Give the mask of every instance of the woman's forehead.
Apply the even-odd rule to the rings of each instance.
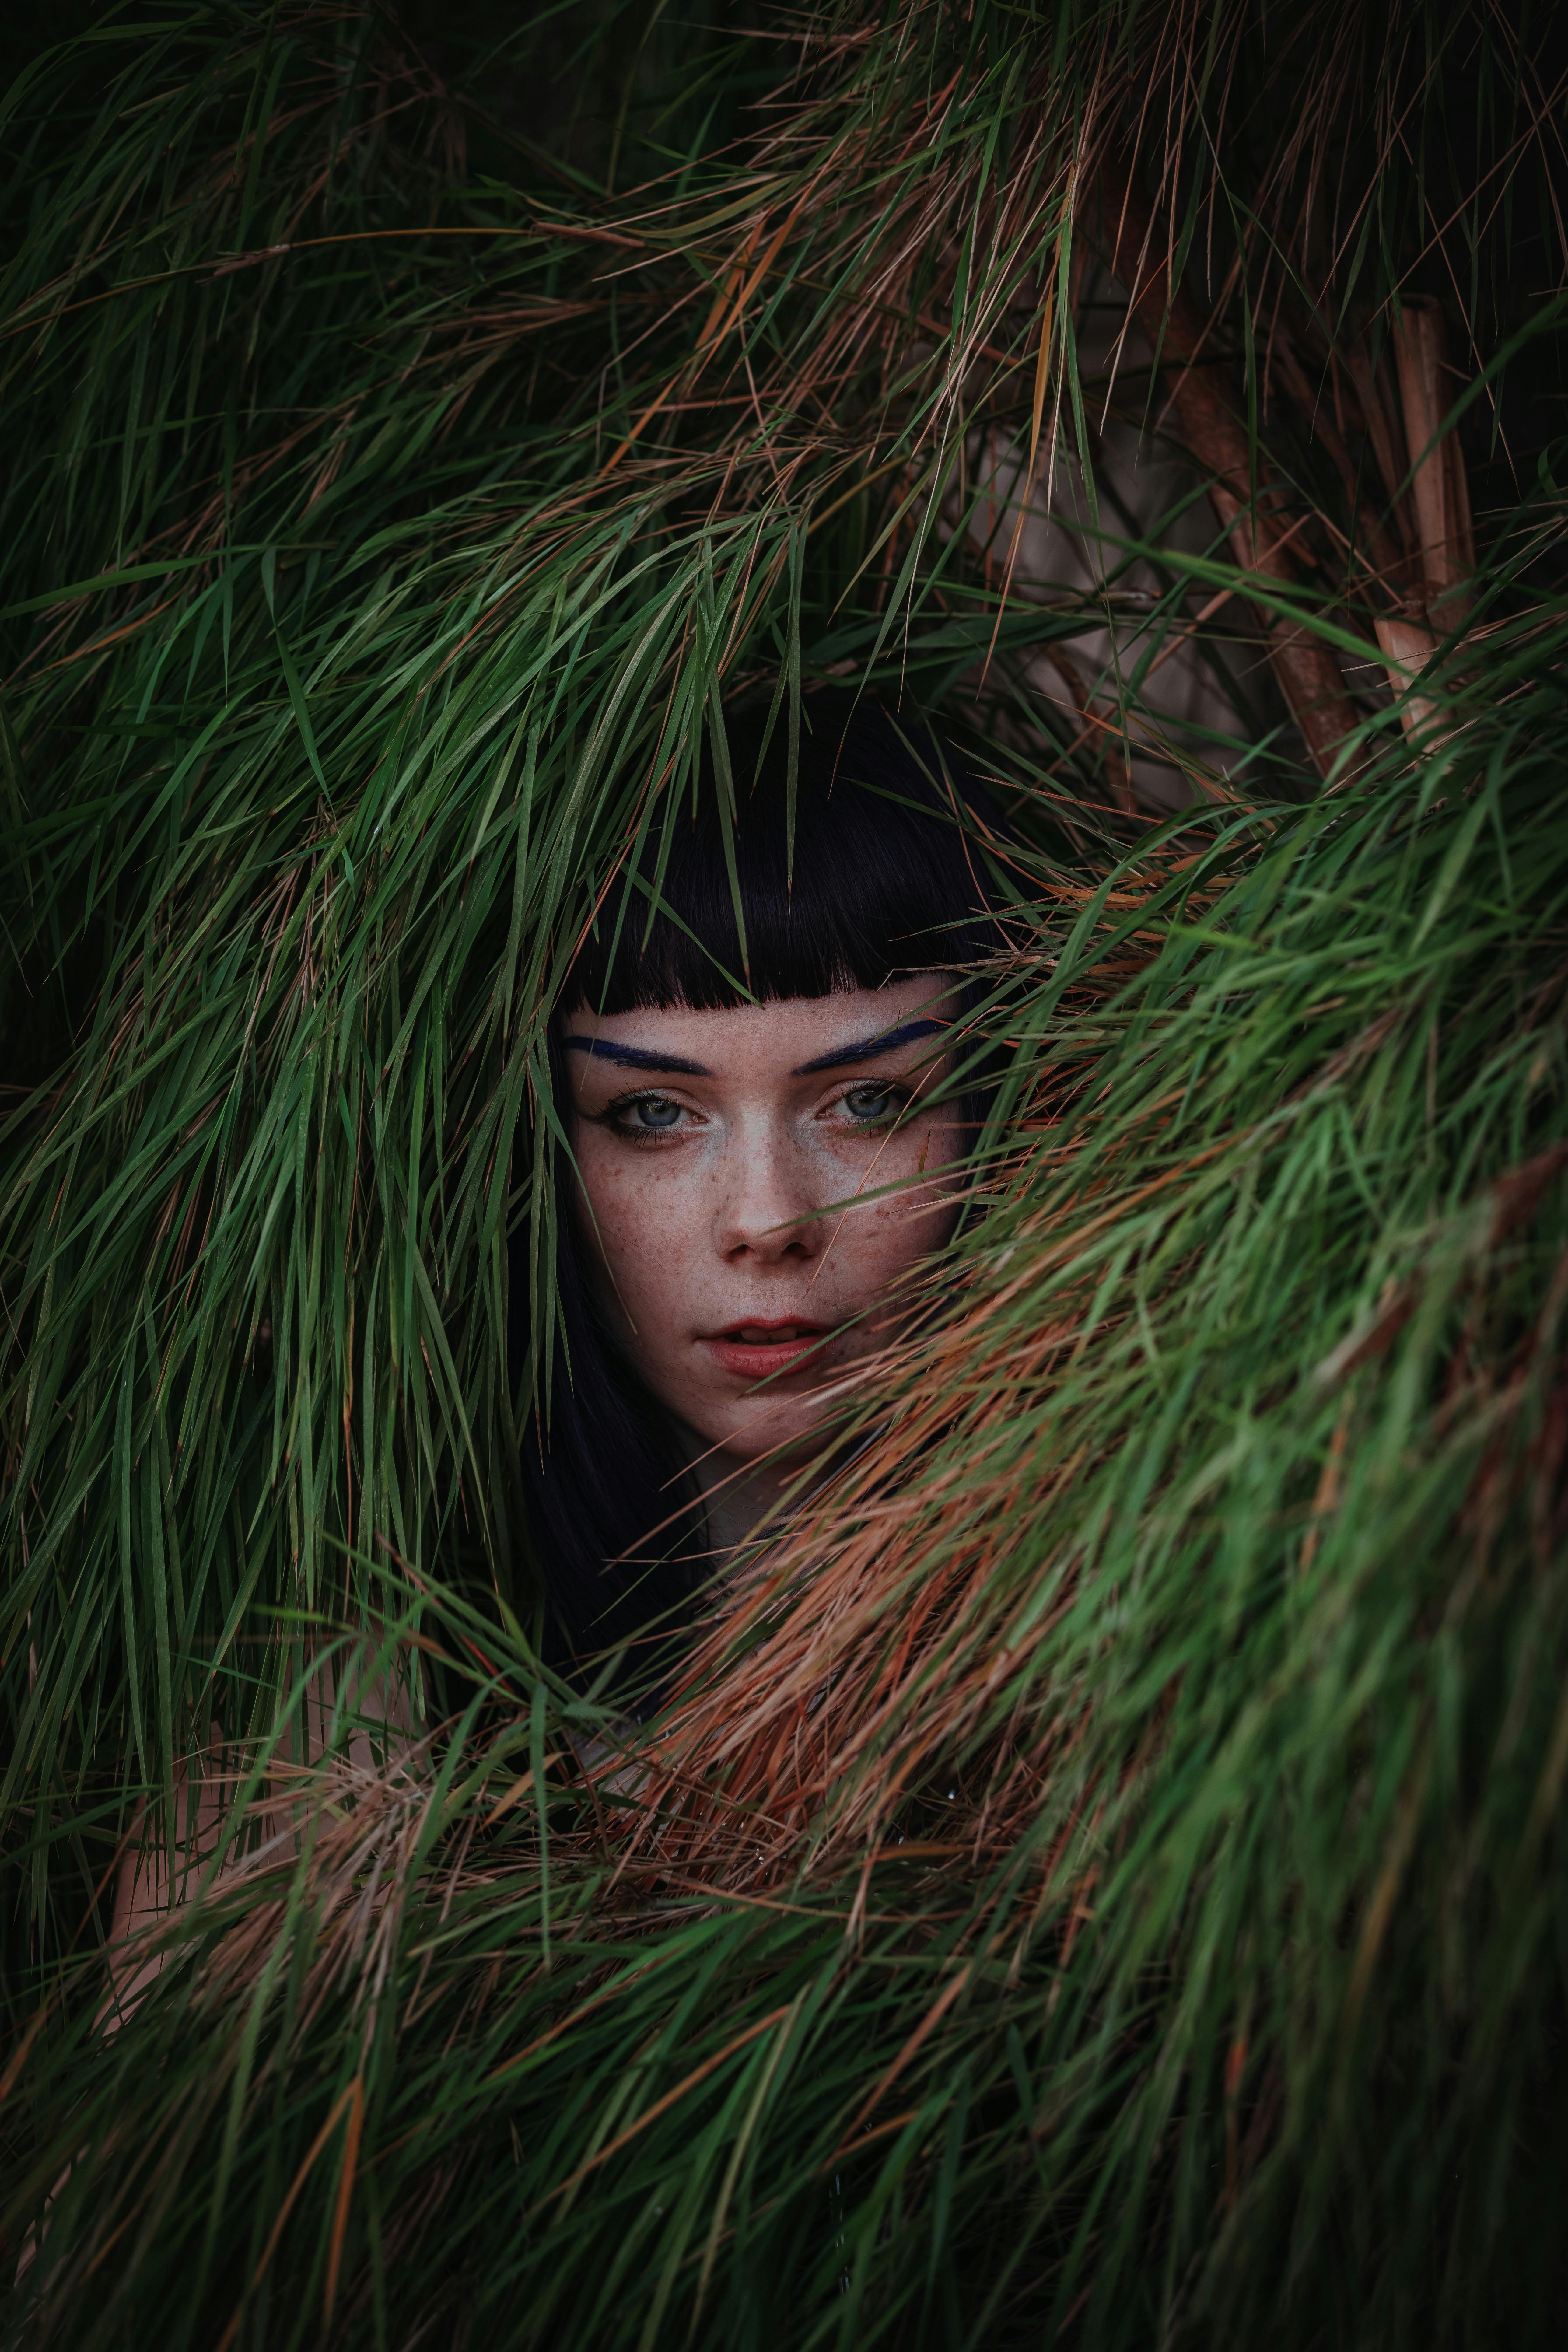
[[[935,1035],[955,1017],[958,998],[952,974],[928,971],[898,978],[877,989],[846,989],[823,996],[780,999],[721,1007],[654,1006],[602,1015],[583,1004],[561,1017],[561,1042],[579,1055],[622,1066],[704,1075],[809,1074],[812,1069],[846,1065]]]

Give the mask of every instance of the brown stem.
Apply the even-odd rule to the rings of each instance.
[[[1239,565],[1283,585],[1296,581],[1298,569],[1283,541],[1292,526],[1278,507],[1263,512],[1255,493],[1247,424],[1222,390],[1216,366],[1198,360],[1206,330],[1195,308],[1170,275],[1167,242],[1157,235],[1152,206],[1130,165],[1112,159],[1101,167],[1100,194],[1111,269],[1130,294],[1132,310],[1159,362],[1185,445],[1210,479],[1210,499]],[[1321,775],[1329,777],[1343,742],[1359,722],[1331,650],[1295,623],[1259,609],[1271,661],[1289,706]]]
[[[1360,422],[1367,435],[1384,491],[1393,526],[1399,535],[1405,563],[1399,585],[1411,594],[1418,583],[1419,556],[1402,489],[1405,468],[1400,422],[1385,398],[1382,376],[1374,373],[1364,339],[1350,344],[1343,354],[1361,415]]]
[[[1281,336],[1277,354],[1286,383],[1314,435],[1325,447],[1342,479],[1356,543],[1376,581],[1385,587],[1392,598],[1398,598],[1403,573],[1402,556],[1384,525],[1362,502],[1357,475],[1337,422],[1318,412],[1311,386],[1289,339]]]
[[[1414,468],[1410,493],[1419,538],[1427,611],[1436,625],[1445,629],[1463,625],[1472,600],[1468,583],[1475,568],[1472,528],[1465,467],[1455,433],[1441,431],[1449,403],[1445,330],[1440,308],[1427,299],[1405,297],[1395,329],[1394,341],[1408,454]]]

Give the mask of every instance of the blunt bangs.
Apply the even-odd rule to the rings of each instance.
[[[695,817],[686,795],[649,833],[637,870],[651,887],[668,838],[668,866],[651,928],[645,888],[613,889],[573,968],[563,1000],[613,1013],[655,1005],[717,1009],[747,1001],[823,996],[846,988],[878,988],[900,973],[972,964],[999,944],[987,880],[969,828],[973,822],[994,835],[1000,823],[986,796],[943,755],[924,728],[892,720],[878,705],[823,690],[805,699],[798,749],[793,871],[787,860],[787,735],[781,717],[763,752],[763,712],[727,714],[726,733],[735,798],[735,890],[731,884],[710,748],[705,755]],[[733,919],[736,894],[744,916],[744,950]]]

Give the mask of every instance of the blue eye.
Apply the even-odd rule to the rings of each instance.
[[[894,1088],[885,1084],[865,1084],[849,1088],[842,1099],[845,1109],[853,1119],[868,1122],[883,1119],[891,1115],[896,1107]]]
[[[636,1130],[646,1132],[663,1132],[673,1128],[680,1117],[682,1105],[669,1098],[650,1096],[637,1098],[622,1107]]]

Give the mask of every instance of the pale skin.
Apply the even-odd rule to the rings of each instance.
[[[194,1779],[183,1761],[174,1768],[175,1827],[174,1875],[171,1879],[168,1847],[163,1841],[142,1842],[145,1805],[137,1805],[131,1843],[119,1866],[108,1948],[110,1984],[98,2012],[98,2027],[107,2036],[115,2032],[165,1963],[166,1953],[146,1948],[174,1910],[204,1885],[229,1877],[237,1864],[232,1851],[213,1867],[232,1783],[233,1769],[226,1770],[221,1727],[214,1721],[205,1762],[196,1762]],[[395,1755],[410,1726],[405,1691],[375,1673],[364,1680],[351,1667],[348,1696],[358,1723],[347,1740],[348,1760],[362,1771],[372,1769],[378,1756]],[[286,1761],[299,1749],[308,1758],[327,1748],[338,1675],[328,1661],[304,1696],[300,1717],[285,1731],[279,1750]],[[30,2227],[24,2238],[14,2276],[19,2285],[37,2258],[37,2242]],[[45,2208],[58,2195],[71,2171],[68,2164],[56,2180]]]
[[[765,1526],[812,1451],[831,1401],[905,1324],[914,1269],[949,1237],[956,1213],[951,1174],[963,1147],[952,1104],[930,1103],[946,1066],[941,1042],[957,1010],[950,975],[928,971],[870,990],[705,1010],[675,1004],[601,1016],[581,1004],[561,1019],[581,1226],[590,1244],[602,1300],[634,1371],[682,1432],[706,1503],[710,1540],[721,1554]]]
[[[166,1954],[145,1951],[143,1938],[208,1878],[224,1880],[236,1869],[237,1857],[231,1850],[212,1870],[236,1774],[235,1765],[226,1763],[221,1726],[212,1723],[206,1758],[196,1761],[194,1776],[182,1760],[174,1768],[175,1833],[173,1879],[167,1843],[143,1841],[145,1806],[137,1805],[130,1843],[117,1872],[109,1949],[111,1987],[100,2015],[105,2032],[114,2032],[145,1985],[161,1971]],[[397,1754],[411,1727],[407,1690],[381,1670],[348,1669],[346,1696],[354,1721],[343,1749],[351,1768],[372,1770],[379,1757]],[[284,1727],[278,1749],[282,1763],[321,1756],[332,1743],[332,1716],[341,1674],[331,1658],[321,1662],[302,1697],[299,1716]]]

